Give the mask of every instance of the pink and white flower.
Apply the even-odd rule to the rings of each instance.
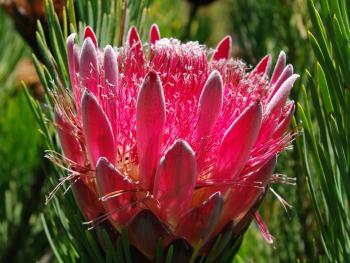
[[[182,43],[176,39],[160,38],[159,27],[152,25],[148,44],[142,43],[135,27],[131,28],[125,45],[117,48],[107,46],[103,49],[98,47],[96,38],[90,27],[86,27],[83,45],[79,47],[74,41],[74,33],[67,40],[69,71],[73,93],[72,98],[62,92],[56,94],[56,122],[76,201],[86,219],[96,223],[107,218],[116,230],[126,227],[130,242],[149,258],[154,256],[158,238],[162,238],[165,246],[178,239],[185,239],[193,248],[200,240],[207,246],[225,227],[233,222],[233,230],[236,234],[251,221],[257,208],[269,185],[276,179],[273,175],[277,155],[289,145],[293,135],[287,130],[294,110],[294,102],[287,99],[298,75],[294,74],[292,65],[286,65],[286,54],[281,51],[270,78],[271,56],[267,55],[252,71],[240,60],[231,58],[231,38],[227,35],[213,51],[195,42]],[[266,229],[262,225],[266,238],[272,241]],[[256,213],[255,218],[263,225],[260,216]]]

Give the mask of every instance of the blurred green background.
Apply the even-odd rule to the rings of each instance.
[[[45,111],[44,90],[35,74],[31,56],[33,52],[41,59],[35,35],[36,19],[41,19],[46,32],[43,1],[4,1],[0,10],[0,262],[57,262],[59,253],[49,243],[45,233],[47,225],[42,215],[55,213],[56,206],[45,206],[45,198],[51,186],[50,179],[48,175],[51,168],[44,156],[44,150],[48,148],[46,142],[25,94],[21,81],[25,83],[31,96],[35,98]],[[146,7],[140,11],[137,6],[138,1],[129,1],[131,18],[146,14],[139,22],[146,31],[141,31],[143,39],[147,38],[147,30],[152,23],[158,23],[162,36],[179,38],[184,41],[196,40],[213,48],[227,33],[233,37],[233,56],[241,58],[251,65],[255,65],[265,54],[270,53],[276,59],[281,49],[287,53],[288,62],[293,64],[295,71],[301,75],[301,80],[293,90],[291,98],[302,104],[318,96],[310,87],[310,80],[315,73],[316,61],[327,54],[312,53],[316,45],[309,40],[308,31],[316,31],[316,39],[325,41],[331,59],[333,55],[332,36],[322,32],[318,34],[317,24],[323,17],[318,18],[313,9],[318,10],[325,18],[325,32],[331,32],[327,18],[335,13],[343,18],[344,30],[348,27],[349,3],[332,1],[276,0],[222,0],[212,1],[154,0],[143,3]],[[264,241],[257,226],[252,224],[245,236],[244,241],[236,258],[235,262],[311,262],[326,261],[330,259],[324,248],[327,243],[320,229],[322,224],[326,224],[328,219],[323,222],[317,221],[310,189],[310,174],[318,172],[311,167],[308,171],[304,152],[308,151],[305,140],[296,143],[280,156],[276,173],[281,173],[296,178],[296,186],[276,185],[271,187],[293,207],[285,210],[280,201],[270,192],[261,207],[260,211],[275,241],[271,246]],[[311,105],[309,120],[318,134],[317,117]],[[55,234],[59,236],[61,230],[54,219],[49,225]],[[345,79],[345,70],[334,66],[333,74],[339,74],[340,80]],[[316,175],[314,192],[323,190]],[[342,35],[347,42],[345,46],[349,49],[349,34],[342,30]],[[61,10],[64,1],[55,1],[55,10]],[[349,164],[349,151],[344,149],[345,163]],[[301,123],[297,117],[294,129],[301,130]],[[345,164],[345,178],[349,178],[349,168]],[[345,254],[333,261],[345,260],[347,253],[341,252]],[[56,249],[60,251],[70,248],[62,246]],[[318,201],[328,197],[317,195]],[[80,12],[81,21],[88,21]],[[349,217],[346,212],[342,217],[348,221]],[[84,4],[78,5],[77,9],[84,9]],[[344,201],[343,207],[348,208],[348,202]],[[342,169],[335,168],[336,174]],[[326,205],[320,209],[328,210]],[[344,228],[349,229],[347,221]],[[66,17],[59,17],[63,22]]]

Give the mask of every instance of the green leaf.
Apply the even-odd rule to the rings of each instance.
[[[323,70],[320,64],[318,62],[317,65],[317,76],[318,84],[320,88],[321,93],[325,106],[327,114],[327,116],[328,116],[335,111],[334,110],[329,91],[325,75]]]

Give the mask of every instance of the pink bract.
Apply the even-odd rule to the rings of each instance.
[[[130,242],[149,258],[154,256],[158,238],[162,238],[165,246],[178,239],[184,239],[193,247],[202,239],[203,249],[232,221],[236,232],[253,219],[258,205],[270,184],[274,181],[273,170],[276,163],[276,156],[288,146],[293,135],[287,130],[294,110],[294,102],[287,99],[288,95],[298,75],[293,74],[293,67],[286,64],[286,56],[282,50],[270,79],[271,55],[264,57],[258,65],[251,70],[241,61],[230,57],[232,41],[227,35],[213,51],[195,42],[182,43],[176,39],[160,38],[158,26],[152,25],[148,44],[143,44],[135,27],[130,28],[126,45],[116,48],[107,45],[104,49],[99,48],[97,39],[91,28],[86,28],[82,47],[74,43],[74,33],[67,39],[69,70],[74,100],[64,95],[56,95],[56,121],[65,157],[64,161],[71,172],[72,187],[78,205],[86,219],[96,223],[108,220],[116,230],[126,227]],[[272,241],[260,216],[256,215],[268,241]],[[144,226],[149,232],[145,238]]]

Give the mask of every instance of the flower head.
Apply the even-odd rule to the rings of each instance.
[[[227,226],[234,222],[233,231],[239,231],[250,222],[269,184],[276,179],[273,174],[277,154],[287,147],[293,135],[287,131],[294,109],[294,102],[288,100],[288,95],[298,75],[293,74],[293,67],[286,64],[285,53],[281,51],[270,79],[271,56],[266,56],[252,71],[240,60],[230,58],[231,38],[226,36],[213,51],[195,42],[182,43],[175,39],[161,39],[157,25],[152,25],[149,42],[143,45],[135,28],[130,28],[126,45],[116,48],[110,46],[100,49],[93,31],[87,26],[82,47],[74,43],[74,34],[67,39],[69,70],[73,92],[73,100],[63,92],[55,94],[56,108],[56,121],[64,154],[76,200],[86,219],[96,223],[108,219],[115,229],[126,227],[130,242],[149,258],[153,258],[158,238],[162,238],[165,246],[178,239],[183,239],[194,247],[202,239],[203,245],[208,244]],[[261,218],[256,214],[257,221],[261,222]]]

